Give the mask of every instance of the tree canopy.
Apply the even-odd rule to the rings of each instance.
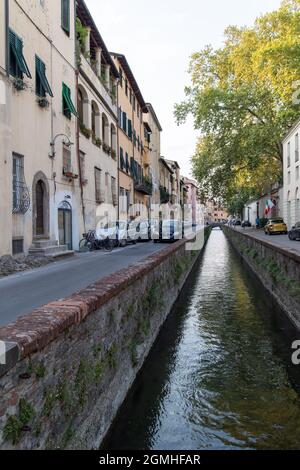
[[[192,162],[194,175],[199,182],[203,196],[222,198],[228,206],[237,205],[262,192],[281,177],[283,152],[281,142],[283,136],[299,116],[300,104],[300,0],[284,0],[278,10],[259,17],[252,27],[239,27],[231,26],[227,28],[223,47],[216,50],[209,46],[192,55],[190,64],[191,86],[185,88],[186,99],[183,103],[175,105],[175,115],[178,124],[184,123],[189,113],[193,116],[195,129],[200,131],[200,135]]]

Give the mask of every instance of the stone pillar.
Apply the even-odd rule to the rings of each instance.
[[[107,88],[110,90],[110,65],[106,65],[105,70],[105,80]]]
[[[95,51],[96,55],[96,69],[97,75],[100,79],[101,75],[101,60],[102,50],[99,48],[98,47]]]
[[[86,53],[90,53],[90,38],[91,28],[89,27],[86,28],[87,33],[85,41],[85,51]]]

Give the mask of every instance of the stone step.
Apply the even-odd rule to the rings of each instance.
[[[44,239],[40,239],[42,240],[34,240],[32,247],[33,249],[38,248],[45,248],[49,247],[58,246],[58,241],[56,240]]]
[[[65,258],[71,257],[75,255],[75,251],[73,250],[68,250],[66,251],[52,255],[51,258],[53,258],[55,260]]]
[[[66,245],[56,245],[52,246],[48,246],[43,248],[38,248],[32,247],[28,250],[30,255],[39,256],[53,257],[57,257],[57,255],[61,255],[63,256],[68,251],[68,246]]]

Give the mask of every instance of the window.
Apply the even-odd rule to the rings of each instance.
[[[291,157],[290,159],[291,155],[291,147],[290,142],[288,142],[287,147],[287,166],[290,167],[291,163]]]
[[[36,66],[36,94],[41,97],[45,97],[47,92],[51,97],[53,97],[53,94],[47,79],[46,74],[46,66],[38,56],[35,56]]]
[[[12,176],[13,202],[12,213],[18,213],[25,214],[28,210],[30,206],[30,196],[26,185],[24,173],[24,156],[19,154],[13,153]]]
[[[78,117],[78,115],[74,105],[71,98],[71,91],[65,83],[63,83],[62,95],[63,109],[63,114],[69,119],[71,119],[71,114],[72,114],[77,117]]]
[[[139,118],[140,114],[140,108],[138,104],[137,106],[137,115]]]
[[[22,39],[18,36],[11,30],[9,30],[9,40],[10,70],[10,74],[15,77],[23,79],[23,74],[25,74],[28,78],[32,78],[30,72],[23,54],[23,43]]]
[[[121,170],[125,170],[126,166],[124,158],[123,148],[121,146],[120,148],[120,166]]]
[[[291,182],[291,173],[289,170],[288,175],[288,184],[292,183]]]
[[[125,133],[127,133],[127,116],[126,112],[123,112],[123,116],[121,117],[123,117],[122,122],[122,128]]]
[[[299,180],[299,166],[297,166],[296,169],[296,180]]]
[[[111,178],[111,185],[112,195],[113,205],[117,205],[117,191],[116,178],[112,177]]]
[[[133,97],[133,110],[136,111],[136,99],[134,94]]]
[[[121,107],[119,107],[118,112],[118,123],[121,128],[122,126],[122,111]]]
[[[95,195],[96,203],[100,204],[102,202],[101,193],[101,171],[100,169],[95,167],[94,171],[95,173]]]
[[[128,81],[129,80],[125,79],[125,91],[127,97],[128,95]]]
[[[85,181],[86,180],[85,175],[85,153],[81,151],[80,152],[80,169],[81,181]]]
[[[121,68],[119,68],[119,78],[120,76],[119,82],[121,87],[123,87],[123,72]]]
[[[128,120],[128,136],[131,141],[132,139],[132,121],[130,120]]]
[[[70,35],[70,0],[61,0],[61,25],[62,29],[66,32],[66,34]]]
[[[133,94],[132,95],[132,91],[130,88],[130,104],[132,104]]]
[[[13,255],[15,255],[20,254],[24,252],[24,239],[22,238],[13,238],[12,243],[12,251]]]
[[[84,105],[83,94],[81,90],[79,88],[78,93],[78,112],[80,124],[83,124],[84,122]]]
[[[298,162],[299,160],[299,134],[296,134],[295,139],[295,162]]]
[[[71,153],[70,149],[63,144],[63,174],[69,173],[72,172],[72,168]]]

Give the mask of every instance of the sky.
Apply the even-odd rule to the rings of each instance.
[[[177,126],[174,117],[174,104],[184,100],[184,87],[189,84],[188,66],[191,54],[200,50],[208,44],[218,47],[222,46],[224,31],[228,25],[251,26],[258,15],[277,9],[281,0],[117,0],[85,0],[92,14],[108,50],[125,54],[146,102],[150,102],[153,106],[163,129],[161,154],[167,158],[178,161],[183,175],[191,176],[191,168],[190,161],[195,149],[196,141],[199,131],[194,130],[192,118],[185,125]]]

